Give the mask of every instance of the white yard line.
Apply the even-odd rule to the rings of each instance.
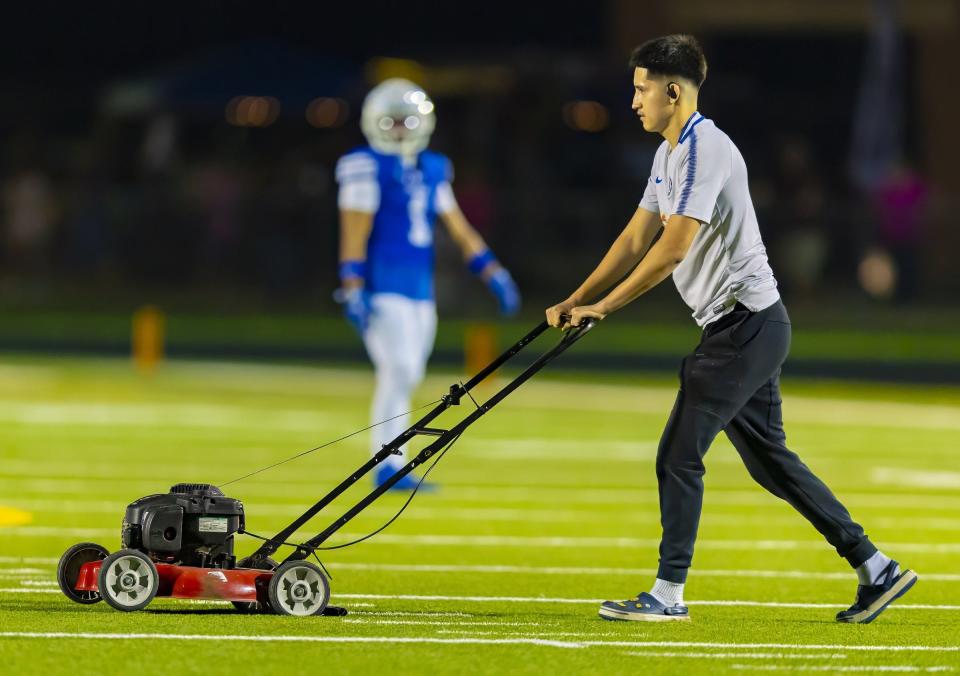
[[[418,504],[404,514],[404,520],[433,520],[444,518],[458,521],[503,522],[573,523],[580,524],[607,521],[611,515],[609,511],[593,509],[561,509],[477,507],[433,507]],[[20,499],[12,501],[15,508],[31,512],[63,514],[121,514],[126,505],[116,501],[64,499]],[[907,528],[912,531],[960,531],[960,519],[926,516],[921,519],[909,517],[879,517],[869,519],[872,526],[886,528]],[[795,514],[774,515],[764,514],[745,515],[709,512],[702,516],[702,524],[739,526],[750,525],[774,525],[797,526],[800,522]],[[248,504],[247,510],[262,516],[289,516],[298,511],[299,507],[286,503],[254,502]],[[616,514],[616,521],[628,523],[658,523],[659,513],[653,510],[631,509]],[[396,507],[372,505],[364,513],[375,516],[393,516]]]
[[[466,618],[477,617],[477,613],[451,612],[425,611],[358,611],[350,613],[353,615],[376,617],[393,617],[402,616],[425,617],[443,617]],[[374,604],[366,604],[371,606]]]
[[[658,548],[660,543],[659,538],[543,536],[420,534],[403,534],[381,533],[367,543],[387,545],[469,546],[490,547],[510,546],[540,548],[549,547],[568,548]],[[819,540],[748,540],[702,539],[697,542],[701,547],[717,550],[823,550],[828,546]],[[885,542],[885,547],[888,551],[945,554],[960,553],[960,543],[903,543]],[[345,534],[341,537],[348,538],[360,537],[359,533]],[[13,527],[11,531],[22,530]]]
[[[60,558],[56,557],[32,557],[10,556],[0,556],[0,564],[8,563],[19,564],[57,564]]]
[[[217,387],[248,389],[252,391],[274,390],[286,392],[293,391],[322,395],[332,389],[324,383],[336,383],[337,394],[364,398],[372,391],[373,381],[371,372],[336,369],[265,366],[254,366],[231,363],[172,362],[167,366],[170,374],[185,381],[185,385],[196,382],[198,373],[215,374]],[[885,400],[839,399],[791,395],[784,398],[788,420],[848,426],[852,424],[872,427],[960,429],[960,407],[948,404],[925,404]],[[548,382],[531,382],[510,398],[510,407],[525,409],[593,410],[664,414],[674,400],[676,389],[672,386],[644,386],[552,380]],[[24,374],[45,384],[59,375],[54,369],[24,366],[0,373],[0,379],[12,378],[19,382],[22,377],[11,374]],[[429,376],[420,391],[424,396],[417,399],[431,400],[434,392],[445,391],[455,374]],[[26,402],[27,406],[47,405],[64,406],[63,401]],[[5,406],[26,404],[21,400],[11,399],[3,402]],[[67,404],[66,417],[73,417],[72,404]],[[104,402],[101,406],[114,406],[114,402]],[[59,409],[47,409],[54,416]]]
[[[564,486],[554,485],[535,485],[509,486],[497,484],[445,484],[442,488],[461,501],[473,500],[487,504],[494,501],[501,502],[568,504],[594,504],[615,505],[619,507],[635,505],[644,502],[656,503],[659,499],[657,489],[640,487],[635,488],[587,486],[572,484]],[[891,506],[929,510],[953,511],[960,508],[960,496],[932,494],[928,492],[896,491],[860,492],[847,490],[842,493],[843,502],[860,507],[874,507],[890,510]],[[705,505],[752,506],[764,506],[783,505],[779,500],[758,487],[746,489],[707,488],[704,498]]]
[[[642,576],[655,575],[658,569],[652,568],[582,567],[494,565],[414,564],[365,563],[361,562],[344,562],[333,564],[336,569],[405,572],[470,573],[555,575]],[[818,572],[794,570],[753,570],[693,569],[695,576],[712,577],[833,580],[850,582],[856,577],[852,571],[840,572]],[[935,574],[923,572],[921,577],[926,581],[960,582],[960,574]]]
[[[602,510],[566,510],[481,507],[433,507],[417,504],[403,515],[405,520],[435,520],[443,518],[459,521],[476,521],[564,523],[588,523],[609,519],[609,512]],[[59,514],[122,514],[127,504],[113,501],[99,501],[40,499],[13,500],[13,507],[24,511]],[[281,516],[290,517],[300,511],[301,507],[285,503],[272,503],[255,502],[246,504],[248,513],[254,511],[260,516]],[[703,520],[728,525],[742,525],[753,520],[758,524],[771,524],[771,516],[706,515]],[[617,521],[644,523],[657,523],[660,515],[654,511],[630,510],[627,514],[617,514]],[[396,507],[391,505],[371,505],[364,514],[378,516],[392,516],[396,511]],[[797,517],[780,517],[785,525],[797,523]],[[960,530],[960,518],[956,524],[956,530]]]
[[[796,608],[827,609],[836,608],[847,603],[839,602],[833,604],[823,603],[779,602],[768,602],[737,600],[705,600],[703,601],[692,601],[689,605],[702,606],[740,606],[745,607]],[[914,604],[907,604],[895,603],[888,607],[904,610],[936,610],[955,611],[960,610],[960,605]]]
[[[74,402],[52,401],[27,402],[7,399],[0,401],[0,423],[27,425],[102,427],[116,428],[129,427],[137,428],[160,427],[167,429],[188,428],[275,430],[289,431],[328,432],[338,425],[338,416],[314,410],[268,409],[231,405],[202,403],[160,403],[156,402],[139,404],[112,402]]]
[[[61,593],[59,589],[37,588],[0,588],[0,593],[15,594],[42,593],[47,593],[52,594]]]
[[[819,659],[846,659],[848,655],[841,653],[797,653],[743,652],[724,653],[710,652],[691,652],[685,651],[681,652],[665,651],[644,651],[640,652],[627,652],[626,655],[648,657],[692,658],[701,659]]]
[[[458,449],[487,459],[501,461],[524,460],[548,460],[552,462],[579,462],[592,463],[605,460],[611,461],[648,463],[655,458],[658,443],[654,441],[619,439],[599,440],[595,439],[497,438],[465,438]],[[725,457],[719,461],[730,464],[737,459]]]
[[[42,564],[55,566],[60,559],[59,557],[51,556],[0,556],[0,564],[9,563],[19,564],[32,563]]]
[[[471,627],[475,626],[492,627],[520,627],[524,626],[535,627],[542,627],[544,623],[533,621],[528,622],[506,621],[477,621],[469,620],[465,621],[459,620],[405,620],[370,618],[346,618],[340,621],[349,624],[365,624],[374,626],[389,625],[408,626],[452,626]]]
[[[604,599],[561,598],[557,597],[485,596],[433,595],[400,594],[396,595],[378,594],[335,593],[333,599],[390,600],[440,601],[483,603],[514,603],[589,604],[600,604]],[[743,600],[706,600],[702,601],[687,601],[690,606],[724,606],[778,608],[835,609],[848,605],[844,600],[833,603],[767,602]],[[900,610],[923,610],[956,611],[960,610],[960,605],[912,604],[895,604],[889,607]],[[23,587],[21,588],[0,588],[0,593],[16,594],[39,593],[58,594],[60,589]]]
[[[493,503],[515,502],[525,505],[613,505],[621,508],[649,503],[656,504],[659,498],[656,488],[584,486],[573,483],[569,485],[543,484],[505,485],[500,484],[444,483],[443,488],[433,499],[441,504],[454,497],[459,503],[479,502],[485,507]],[[960,496],[932,494],[928,492],[890,491],[866,492],[844,491],[842,495],[845,502],[858,508],[876,507],[888,510],[894,505],[901,509],[926,510],[922,517],[927,519],[931,511],[942,511],[953,515],[960,507]],[[4,495],[20,493],[79,496],[89,492],[89,481],[74,477],[0,478],[0,488]],[[779,500],[759,488],[743,489],[729,489],[719,487],[706,490],[705,505],[750,506],[774,507],[783,505]],[[258,500],[277,502],[276,498],[290,497],[291,485],[301,484],[315,488],[317,478],[312,476],[302,478],[294,475],[283,482],[264,481],[244,487],[244,500],[250,511],[255,511]],[[142,479],[126,485],[142,485],[145,491],[158,488],[156,481]],[[121,513],[126,501],[114,503],[113,511]],[[291,514],[299,511],[300,505],[291,505]]]
[[[600,604],[604,599],[592,599],[557,597],[484,596],[420,595],[407,594],[395,595],[338,593],[333,596],[339,599],[400,600],[448,601],[465,602],[546,603],[569,604]],[[848,603],[841,600],[834,604],[818,603],[767,602],[743,600],[706,600],[702,601],[687,601],[690,606],[730,606],[791,608],[834,609]],[[953,611],[960,610],[960,605],[904,604],[894,603],[890,608],[917,610],[946,610]]]
[[[704,642],[676,641],[588,641],[583,643],[589,645],[601,645],[627,647],[699,648],[738,649],[776,649],[799,650],[826,650],[880,652],[960,652],[960,646],[891,645],[872,645],[854,644],[850,645],[834,644],[744,643]]]
[[[656,568],[556,566],[480,565],[436,564],[399,564],[368,562],[338,562],[332,566],[337,569],[347,570],[405,572],[454,573],[557,575],[645,576],[657,573]],[[850,582],[855,578],[853,571],[835,572],[821,572],[797,570],[715,569],[701,569],[694,569],[696,576],[711,577],[832,580]],[[59,559],[54,557],[22,557],[0,556],[0,577],[14,577],[18,574],[32,574],[48,576]],[[960,574],[942,573],[930,573],[923,570],[922,577],[924,581],[960,582]],[[47,569],[34,568],[12,569],[3,568],[3,564],[18,564],[22,563],[49,564]]]
[[[572,649],[588,647],[577,643],[544,639],[522,638],[446,638],[424,637],[320,636],[278,636],[159,634],[144,633],[140,634],[105,634],[81,632],[76,633],[60,632],[0,632],[0,638],[65,639],[66,638],[96,640],[165,640],[198,641],[249,642],[269,643],[274,642],[333,643],[455,644],[480,645],[530,645]]]
[[[465,440],[458,445],[458,454],[464,453],[489,460],[512,461],[547,460],[564,463],[594,463],[602,461],[634,463],[651,463],[656,454],[657,442],[625,439],[604,440],[601,445],[594,439],[566,439],[562,440],[521,438],[498,438],[494,439]],[[68,461],[49,458],[41,460],[9,460],[4,462],[4,475],[9,477],[40,478],[73,478],[86,475],[96,475],[99,479],[128,477],[121,463]],[[292,422],[266,423],[257,429],[276,428],[284,432],[307,430],[325,432],[330,428],[308,421],[306,412],[291,411],[284,415]],[[234,429],[235,425],[217,422],[217,416],[207,418],[202,410],[195,416],[206,421],[205,427]],[[197,427],[193,415],[178,424],[155,423],[168,429]],[[724,464],[740,464],[739,457],[725,453],[712,461]],[[268,460],[276,454],[258,444],[256,455]],[[346,445],[355,447],[367,443],[363,437],[343,441]],[[242,414],[249,425],[253,415]],[[133,424],[122,418],[118,425]],[[0,413],[0,423],[6,422]]]
[[[912,470],[901,467],[873,467],[870,473],[871,483],[913,487],[951,489],[955,490],[960,488],[960,472],[953,472],[941,470],[933,471],[926,471]]]
[[[542,548],[657,548],[661,542],[656,538],[543,536],[473,535],[434,534],[404,534],[382,533],[368,541],[366,545],[449,546],[499,547],[504,546]],[[824,550],[827,546],[824,542],[813,540],[741,540],[702,539],[697,542],[702,547],[719,550]],[[116,528],[64,528],[48,526],[15,526],[0,529],[6,537],[103,537],[116,535]],[[891,551],[936,554],[960,553],[960,543],[903,543],[886,542],[884,548]],[[366,535],[366,533],[341,533],[342,539],[352,539]],[[298,532],[291,539],[311,537],[314,533]]]
[[[872,428],[935,429],[960,430],[960,407],[949,405],[849,399],[833,399],[791,395],[784,398],[785,417],[789,424],[817,424],[847,427],[853,425]],[[676,389],[671,387],[642,387],[622,385],[605,385],[574,382],[553,381],[531,383],[511,398],[510,406],[517,408],[582,411],[598,411],[665,414],[674,401]]]
[[[579,631],[535,631],[525,630],[520,632],[511,631],[470,630],[456,629],[450,630],[439,630],[435,633],[442,635],[483,636],[518,637],[546,638],[567,637],[583,637],[592,639],[598,637],[622,637],[624,633],[616,632],[593,631],[589,632]],[[646,634],[634,634],[639,637]]]
[[[288,411],[257,411],[257,416],[249,417],[247,408],[220,403],[134,404],[49,401],[29,401],[9,399],[0,402],[0,420],[33,424],[108,425],[134,425],[155,424],[159,418],[174,418],[164,425],[213,427],[267,426],[271,424],[286,430],[285,424],[311,424],[316,428],[317,411],[290,411],[305,416],[292,420],[273,420],[272,415],[284,415]],[[795,396],[787,396],[784,405],[788,420],[794,423],[880,428],[960,430],[960,407],[952,405]],[[675,396],[675,387],[661,387],[596,384],[564,381],[531,382],[510,399],[510,408],[587,411],[594,410],[665,415]],[[238,371],[236,366],[228,365],[209,371],[218,373],[217,382],[226,377],[235,385],[254,379],[250,384],[258,391],[270,385],[272,372],[286,379],[281,388],[286,392],[295,382],[320,395],[330,390],[319,384],[330,371],[323,369],[278,371],[267,368],[256,371]],[[368,372],[336,373],[337,389],[349,388],[348,396],[365,397],[371,391],[372,377]],[[444,391],[452,376],[428,379],[421,392]],[[180,372],[190,375],[203,366],[183,365]],[[324,417],[324,427],[331,418]]]
[[[731,668],[737,670],[778,671],[784,670],[793,671],[859,672],[928,672],[932,673],[939,672],[953,671],[955,667],[944,665],[923,667],[911,665],[890,665],[856,666],[810,665],[761,665],[731,664]]]
[[[643,641],[560,641],[530,638],[455,638],[421,637],[346,636],[288,635],[265,636],[261,635],[237,635],[146,633],[40,632],[0,632],[0,638],[62,639],[66,638],[96,640],[160,640],[248,642],[363,643],[402,643],[496,645],[532,645],[574,649],[593,647],[645,648],[649,647],[682,648],[825,650],[877,652],[960,652],[960,646],[898,645],[851,645],[831,644],[827,645],[803,644]]]

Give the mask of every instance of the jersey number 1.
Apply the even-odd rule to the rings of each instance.
[[[432,243],[432,232],[427,219],[427,204],[428,190],[426,186],[421,185],[413,188],[410,192],[410,197],[408,205],[408,213],[411,225],[408,235],[409,242],[415,247],[429,247]]]

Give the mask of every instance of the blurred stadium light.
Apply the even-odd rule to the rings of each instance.
[[[260,96],[239,96],[231,99],[226,108],[225,118],[231,125],[245,127],[265,127],[274,123],[279,115],[281,108],[279,101],[271,96],[264,97]]]
[[[319,97],[310,102],[306,111],[306,119],[311,126],[319,128],[330,128],[342,126],[350,116],[350,107],[348,102],[344,99],[325,97]]]
[[[575,101],[564,104],[562,111],[564,122],[571,128],[579,131],[590,132],[598,132],[607,128],[609,124],[609,111],[604,105],[595,101]]]

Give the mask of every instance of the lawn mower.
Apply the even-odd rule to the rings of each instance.
[[[81,543],[68,548],[57,566],[57,579],[62,592],[76,603],[91,604],[103,600],[119,611],[143,610],[155,597],[229,601],[242,612],[260,611],[292,616],[345,615],[347,610],[327,605],[330,598],[329,576],[316,552],[341,548],[366,540],[390,525],[411,501],[416,489],[395,515],[376,531],[351,542],[323,547],[324,542],[411,471],[433,458],[421,481],[469,426],[595,326],[594,320],[588,320],[566,331],[559,343],[541,355],[484,403],[478,403],[469,392],[549,328],[544,321],[464,384],[453,384],[429,411],[276,535],[266,538],[248,533],[242,501],[228,497],[215,485],[200,483],[176,483],[168,493],[148,495],[127,506],[121,529],[122,549],[113,553],[97,543]],[[418,435],[436,438],[387,480],[364,497],[316,536],[300,544],[288,541],[298,530],[346,490]],[[466,395],[477,408],[450,429],[431,428],[430,423],[448,408],[458,405]],[[245,533],[264,541],[253,554],[238,560],[234,554],[234,537]],[[270,557],[283,545],[293,546],[293,551],[280,564]],[[237,481],[334,443],[340,439],[226,483]],[[307,559],[314,556],[318,566]]]

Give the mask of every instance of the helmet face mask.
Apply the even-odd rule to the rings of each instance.
[[[422,88],[405,79],[395,78],[385,81],[370,91],[364,102],[361,117],[361,128],[372,148],[387,154],[412,155],[426,149],[435,126],[434,104]]]

